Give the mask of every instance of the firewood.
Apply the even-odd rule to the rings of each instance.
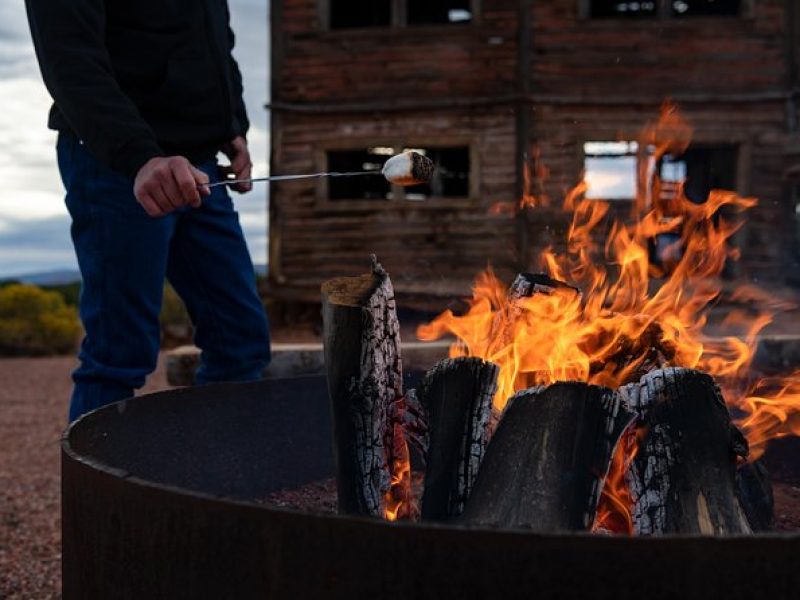
[[[635,415],[626,409],[619,396],[609,389],[576,382],[569,382],[533,388],[520,392],[511,398],[488,447],[473,489],[460,522],[467,524],[530,529],[541,532],[574,531],[587,531],[593,522],[603,482],[608,472],[613,451],[622,433],[632,422]]]
[[[747,441],[734,426],[719,390],[709,375],[689,369],[668,368],[648,373],[639,383],[626,385],[619,391],[632,409],[638,412],[640,425],[644,428],[636,454],[625,476],[633,502],[632,515],[635,534],[652,535],[670,533],[711,535],[751,533],[751,529],[737,498],[735,475],[737,458],[747,455]]]
[[[762,532],[771,531],[774,527],[774,501],[770,475],[762,461],[748,462],[739,466],[736,471],[736,477],[737,495],[744,511],[751,529],[755,532]]]
[[[606,334],[617,337],[612,351],[600,360],[590,363],[590,374],[594,376],[594,381],[604,385],[615,383],[627,384],[637,382],[649,372],[670,366],[677,350],[675,344],[663,338],[663,331],[658,322],[646,322],[650,319],[644,315],[632,316],[642,324],[635,328],[643,328],[642,333],[635,338],[615,331]],[[609,341],[603,340],[602,336],[596,345],[601,346],[609,345]]]
[[[472,487],[489,440],[490,422],[498,372],[497,366],[477,358],[444,359],[427,373],[419,388],[420,404],[425,407],[428,419],[429,445],[426,458],[426,469],[421,511],[423,520],[444,521],[461,514]]]
[[[551,295],[558,290],[563,290],[581,296],[579,289],[568,284],[552,278],[544,273],[534,273],[520,272],[507,290],[507,301],[500,311],[495,315],[489,337],[501,346],[505,346],[512,343],[513,334],[509,327],[518,319],[523,309],[519,304],[522,299],[532,297],[537,294]]]
[[[509,288],[508,295],[510,301],[518,300],[524,297],[530,297],[537,293],[553,294],[558,289],[565,290],[569,290],[577,295],[581,295],[579,288],[572,286],[568,284],[552,278],[544,273],[529,273],[524,272],[519,273]]]
[[[384,515],[386,495],[391,486],[392,467],[397,456],[397,438],[395,434],[396,402],[403,396],[399,328],[392,285],[388,275],[373,256],[372,272],[361,276],[332,279],[322,285],[322,301],[324,350],[332,412],[339,507],[340,513],[380,516]],[[406,495],[402,490],[392,490],[394,498]]]

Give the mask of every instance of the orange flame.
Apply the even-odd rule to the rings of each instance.
[[[434,340],[450,333],[458,339],[450,348],[450,356],[478,356],[501,367],[495,404],[500,410],[512,394],[529,386],[568,380],[578,380],[614,388],[634,380],[652,368],[669,365],[700,369],[714,376],[730,404],[745,415],[737,421],[751,443],[753,459],[761,454],[766,440],[785,435],[800,435],[800,371],[777,381],[750,382],[750,366],[755,353],[758,333],[773,319],[768,310],[750,321],[746,335],[710,339],[704,335],[709,307],[720,297],[722,287],[719,278],[727,260],[739,257],[726,243],[741,225],[729,217],[755,206],[757,201],[729,191],[713,190],[705,202],[697,205],[685,196],[682,183],[662,182],[658,172],[659,161],[667,154],[681,154],[689,145],[692,130],[672,104],[664,104],[659,121],[644,128],[639,145],[638,189],[631,222],[608,222],[609,202],[586,199],[587,184],[582,182],[565,197],[564,209],[573,215],[563,250],[547,249],[541,255],[541,265],[551,277],[580,287],[582,296],[565,289],[518,299],[509,295],[506,288],[489,268],[477,277],[466,314],[457,315],[448,310],[417,330],[421,340]],[[660,260],[653,260],[656,237],[666,234],[674,241],[660,249]],[[740,298],[754,298],[753,290],[741,289]],[[770,308],[783,306],[775,300]]]
[[[625,474],[638,452],[638,442],[641,437],[642,432],[634,428],[629,428],[622,436],[614,453],[608,475],[603,487],[593,526],[591,532],[599,532],[620,533],[633,536],[634,526],[630,508],[632,504],[632,498],[624,478]]]
[[[544,164],[541,159],[541,149],[537,146],[532,149],[530,160],[526,160],[523,166],[523,193],[519,203],[519,208],[549,206],[550,200],[548,196],[542,188],[542,184],[549,176],[549,170]]]
[[[395,417],[395,422],[392,429],[391,450],[391,461],[390,465],[391,473],[390,486],[384,497],[384,519],[388,521],[395,521],[399,519],[408,519],[413,517],[415,513],[415,507],[412,496],[411,487],[411,468],[410,457],[401,422],[401,416],[398,412]],[[404,411],[404,400],[400,399],[395,405],[395,411]]]

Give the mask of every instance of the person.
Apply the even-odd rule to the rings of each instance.
[[[231,52],[234,43],[227,0],[131,0],[123,3],[100,0],[26,0],[28,18],[43,80],[54,101],[48,126],[58,131],[57,158],[71,220],[71,234],[82,277],[79,311],[85,331],[68,415],[71,421],[88,411],[133,395],[156,366],[160,339],[159,315],[165,276],[182,298],[195,327],[195,342],[202,351],[196,383],[257,380],[270,359],[269,326],[257,292],[252,262],[226,185],[207,187],[225,178],[248,179],[252,167],[246,139],[249,124],[242,97],[242,77]],[[215,158],[222,151],[231,164],[220,168]],[[229,184],[241,194],[252,189],[247,183]]]

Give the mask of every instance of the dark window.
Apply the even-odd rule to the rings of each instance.
[[[590,11],[591,18],[630,18],[651,17],[657,15],[657,0],[652,0],[632,1],[610,0],[591,0]]]
[[[442,147],[434,148],[415,149],[430,158],[436,166],[431,183],[404,188],[406,200],[424,200],[431,197],[449,197],[464,198],[470,196],[470,152],[468,147]]]
[[[670,182],[683,183],[685,196],[691,201],[697,203],[704,203],[712,189],[735,190],[736,186],[736,173],[737,151],[735,146],[703,147],[690,147],[683,155],[678,157],[666,156],[662,159],[660,173],[663,181]]]
[[[346,0],[330,0],[330,29],[337,29],[375,27],[387,27],[391,25],[391,0],[370,0],[366,2],[353,2]]]
[[[737,148],[733,146],[720,146],[716,147],[692,146],[679,156],[665,155],[661,161],[659,171],[661,182],[661,194],[658,200],[666,214],[670,214],[670,203],[682,185],[686,198],[695,203],[700,204],[706,202],[713,189],[736,190],[736,178]],[[684,254],[678,232],[667,232],[655,236],[651,243],[651,262],[666,268],[668,273],[672,267]],[[722,273],[722,278],[732,278],[735,274],[735,264],[728,260]],[[721,215],[715,215],[716,220]]]
[[[375,171],[377,175],[366,175],[350,177],[332,177],[328,179],[329,200],[387,200],[390,196],[390,186],[384,177],[380,175],[380,171],[386,159],[392,154],[391,149],[385,152],[378,148],[359,150],[327,151],[328,171],[343,172]]]
[[[671,11],[673,16],[678,17],[707,16],[736,16],[740,14],[741,8],[741,0],[671,0]]]
[[[470,22],[473,18],[470,0],[407,0],[407,21],[409,25],[430,24],[441,24]]]

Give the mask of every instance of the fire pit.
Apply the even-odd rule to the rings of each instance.
[[[774,481],[800,482],[800,370],[771,377],[752,368],[759,332],[770,322],[770,312],[728,314],[724,326],[745,330],[713,341],[704,332],[710,308],[722,297],[722,268],[737,255],[726,243],[738,227],[722,213],[745,211],[757,201],[714,189],[704,204],[691,203],[680,187],[662,187],[655,166],[669,152],[685,149],[688,128],[669,106],[643,138],[643,179],[630,222],[606,220],[610,204],[586,198],[580,185],[563,202],[572,219],[565,246],[541,253],[542,272],[520,272],[509,286],[489,270],[478,277],[465,312],[446,311],[417,330],[423,340],[454,336],[449,358],[430,366],[425,375],[403,372],[399,324],[391,278],[374,256],[370,273],[328,280],[321,288],[326,376],[174,391],[123,402],[88,415],[70,428],[63,443],[64,594],[68,597],[368,597],[389,594],[408,597],[709,598],[794,597],[799,586],[800,534],[769,534],[773,519],[769,469]],[[338,514],[315,514],[278,498],[300,498],[314,489],[331,490],[334,475]],[[766,290],[743,287],[735,295],[778,307]],[[790,513],[792,491],[780,486],[780,503]],[[673,241],[659,251],[664,236]]]
[[[62,442],[64,598],[69,598],[376,597],[388,594],[417,598],[502,596],[506,597],[685,598],[788,598],[800,585],[797,558],[800,554],[800,535],[761,535],[728,538],[694,537],[629,538],[588,535],[551,535],[429,524],[389,523],[381,520],[305,513],[263,505],[263,498],[278,489],[293,488],[333,475],[334,467],[326,381],[321,376],[242,384],[217,385],[152,394],[106,407],[73,423]],[[780,456],[788,471],[800,468],[800,452]]]

